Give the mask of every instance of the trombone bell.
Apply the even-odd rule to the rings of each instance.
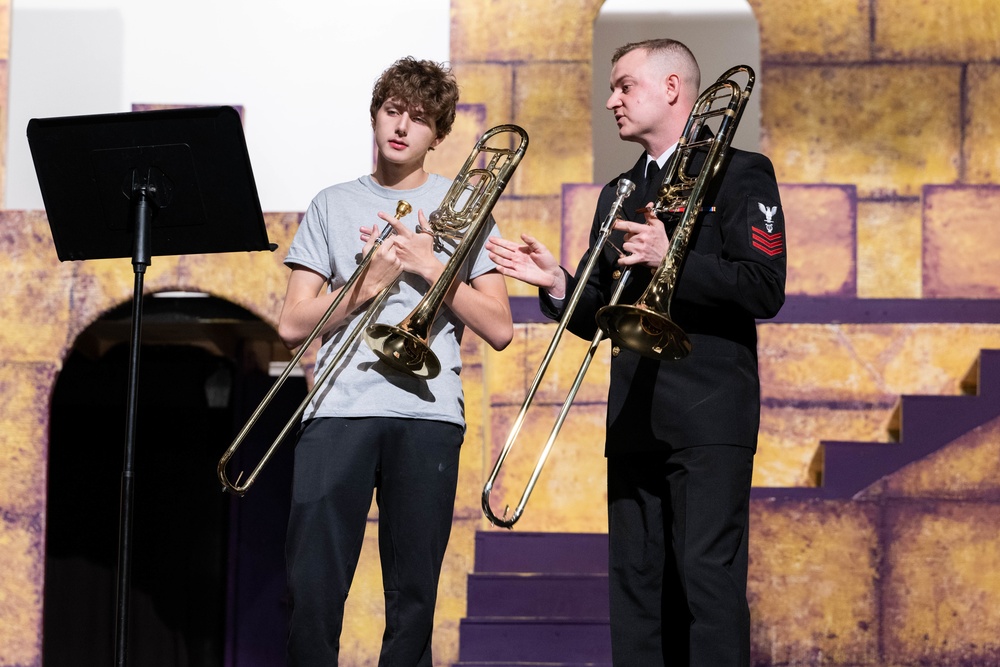
[[[692,345],[685,332],[666,315],[640,306],[622,304],[613,307],[605,306],[598,311],[597,320],[600,327],[615,345],[633,350],[644,350],[643,355],[661,360],[678,360],[687,356],[692,349]]]
[[[437,358],[430,350],[422,338],[401,327],[397,327],[377,322],[366,329],[365,340],[379,359],[394,369],[422,379],[436,378],[440,371],[440,363]]]
[[[460,239],[457,247],[445,265],[444,271],[406,320],[395,326],[378,323],[370,325],[366,330],[365,341],[380,360],[395,369],[422,379],[432,379],[439,374],[442,366],[428,343],[433,322],[463,264],[488,224],[492,209],[527,149],[529,135],[517,125],[501,125],[490,129],[481,137],[453,182],[440,206],[429,216],[430,232],[438,242],[443,238]],[[497,135],[518,141],[513,149],[500,145],[490,145],[490,140]],[[488,155],[488,159],[484,167],[474,166]]]

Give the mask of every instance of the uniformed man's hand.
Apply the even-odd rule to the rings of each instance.
[[[614,229],[625,232],[625,240],[620,249],[626,254],[619,258],[619,264],[626,266],[644,265],[653,268],[659,267],[668,250],[670,241],[666,233],[664,225],[652,211],[652,202],[645,209],[645,222],[641,223],[620,219],[614,223]]]

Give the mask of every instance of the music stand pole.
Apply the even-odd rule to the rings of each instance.
[[[115,666],[122,667],[126,665],[127,655],[131,565],[134,487],[134,460],[138,399],[138,380],[141,338],[143,291],[144,272],[147,266],[151,264],[150,251],[151,226],[154,208],[167,204],[167,196],[163,188],[157,187],[155,171],[151,169],[140,183],[137,179],[137,174],[133,172],[132,198],[133,202],[133,218],[135,234],[133,252],[134,285],[129,363],[125,448],[121,490],[116,611]]]

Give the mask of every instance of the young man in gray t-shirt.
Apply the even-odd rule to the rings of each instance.
[[[436,378],[420,379],[388,367],[363,343],[355,342],[306,410],[296,446],[291,509],[286,548],[291,611],[288,653],[290,667],[336,665],[345,603],[361,549],[373,488],[379,508],[379,544],[387,618],[379,664],[431,667],[431,638],[438,579],[451,527],[461,445],[465,428],[459,341],[466,326],[499,351],[512,341],[513,327],[505,281],[483,249],[484,233],[447,294],[428,341],[442,368]],[[386,287],[393,285],[376,318],[392,326],[404,320],[444,270],[451,248],[435,249],[432,236],[401,223],[391,214],[400,199],[410,203],[423,230],[429,229],[427,217],[444,199],[452,181],[424,170],[425,156],[451,132],[459,90],[449,69],[436,63],[403,58],[386,70],[375,84],[370,109],[377,151],[374,173],[322,190],[311,203],[284,261],[292,269],[279,321],[279,335],[290,348],[303,343],[379,237],[380,222],[394,228],[325,325],[315,373],[317,377],[365,313],[370,301]]]

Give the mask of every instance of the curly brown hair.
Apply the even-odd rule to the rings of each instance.
[[[459,92],[456,80],[450,68],[446,65],[428,60],[418,60],[408,56],[398,60],[383,72],[374,85],[370,110],[373,124],[377,113],[386,100],[393,99],[398,100],[411,109],[420,109],[429,117],[434,119],[438,138],[443,138],[450,132],[455,118]]]

